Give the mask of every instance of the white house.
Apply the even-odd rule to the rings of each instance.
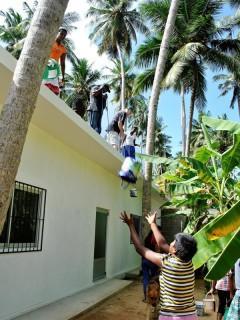
[[[139,194],[137,198],[130,198],[128,190],[121,189],[118,174],[123,158],[116,152],[76,114],[61,100],[46,88],[42,87],[39,95],[35,112],[28,133],[18,173],[14,196],[0,241],[0,320],[10,319],[96,284],[98,279],[103,278],[107,279],[119,276],[139,266],[140,260],[130,242],[127,228],[119,221],[119,214],[123,209],[136,215],[141,215],[141,181],[137,186]],[[0,48],[0,108],[4,101],[12,78],[16,60],[5,49]],[[157,193],[153,192],[152,207],[159,207],[160,199]]]

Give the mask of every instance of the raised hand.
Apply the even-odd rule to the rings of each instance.
[[[127,211],[123,211],[122,213],[121,211],[120,218],[121,219],[124,224],[125,222],[128,226],[132,224],[133,224],[133,222],[132,217],[129,217],[126,212]]]
[[[145,217],[149,224],[156,223],[156,219],[157,211],[154,211],[154,212],[147,215],[145,216],[147,217]]]

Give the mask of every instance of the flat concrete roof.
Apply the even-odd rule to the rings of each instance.
[[[44,86],[41,86],[37,101],[36,106],[31,122],[34,125],[45,131],[76,151],[77,152],[117,176],[118,172],[124,159],[120,153],[116,151],[98,134],[78,115],[61,99]],[[0,110],[6,98],[13,76],[13,74],[17,61],[10,53],[0,46]],[[140,177],[137,184],[138,189],[141,188],[142,180]],[[153,191],[156,195],[158,193],[153,187]]]
[[[117,152],[98,134],[78,115],[62,100],[54,94],[47,88],[45,86],[41,86],[40,92],[37,100],[36,107],[31,123],[55,137],[81,154],[85,157],[93,161],[112,173],[116,174],[120,167],[123,160],[123,157]],[[15,67],[17,61],[11,54],[1,47],[0,48],[0,106],[4,103],[9,89]]]

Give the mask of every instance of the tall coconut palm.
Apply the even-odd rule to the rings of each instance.
[[[0,25],[0,40],[4,43],[6,44],[6,49],[10,52],[17,58],[19,58],[20,52],[22,51],[17,48],[15,48],[15,45],[24,38],[26,37],[27,31],[27,24],[25,19],[17,12],[13,9],[11,8],[5,11],[0,10],[0,16],[4,17],[4,21],[3,25]]]
[[[133,117],[131,117],[130,126],[136,128],[137,130],[136,132],[138,137],[141,137],[141,148],[146,147],[147,126],[148,118],[148,108],[146,100],[143,96],[135,96],[134,99],[135,104],[134,105]],[[156,120],[155,131],[154,154],[163,157],[169,157],[171,154],[171,145],[170,147],[171,140],[170,136],[166,135],[164,132],[165,126],[162,118],[157,118]]]
[[[74,108],[77,113],[82,117],[84,117],[88,105],[91,86],[92,86],[102,77],[99,71],[93,69],[92,65],[84,58],[74,60],[72,64],[72,68],[70,74],[66,74],[66,79],[65,92],[66,96],[64,100],[70,107]]]
[[[12,9],[5,11],[0,11],[0,15],[1,15],[5,18],[4,25],[0,26],[0,38],[3,42],[7,44],[6,49],[14,55],[18,59],[21,53],[27,34],[33,16],[38,4],[38,0],[33,2],[32,7],[25,0],[23,3],[23,11],[25,12],[25,16],[20,15],[19,13]],[[69,12],[64,15],[64,18],[61,26],[67,29],[69,33],[77,28],[73,24],[79,21],[79,14],[76,12]],[[68,51],[67,58],[72,62],[76,57],[74,50],[74,45],[72,40],[66,37],[63,42]]]
[[[221,2],[203,0],[197,3],[196,8],[191,8],[192,17],[189,14],[189,23],[186,27],[186,33],[183,38],[182,46],[177,50],[172,59],[173,65],[168,74],[166,82],[171,85],[174,85],[180,79],[184,78],[188,70],[192,75],[192,79],[189,88],[191,90],[191,94],[189,116],[189,122],[186,149],[185,153],[188,157],[190,150],[190,145],[192,126],[193,117],[195,106],[202,108],[205,106],[206,100],[204,93],[206,89],[205,70],[207,65],[214,70],[225,68],[232,71],[239,67],[238,60],[229,54],[235,54],[240,51],[240,43],[238,39],[223,38],[222,30],[217,27],[214,20],[214,16],[218,13],[221,8]],[[190,20],[194,16],[195,16],[194,20]]]
[[[203,116],[211,116],[211,114],[209,111],[206,113],[201,113],[198,118],[198,121],[197,119],[193,119],[193,126],[191,140],[191,153],[195,153],[196,150],[201,147],[205,145],[205,141],[204,132],[201,124],[201,120]],[[221,154],[225,152],[232,144],[233,143],[232,136],[228,131],[217,131],[211,130],[211,128],[208,129],[210,136],[211,134],[211,139],[215,147]],[[218,119],[227,120],[228,120],[228,118],[226,114],[221,115],[223,116],[218,116]]]
[[[13,187],[19,164],[30,121],[34,111],[42,79],[42,75],[48,59],[48,54],[64,15],[69,0],[40,0],[36,12],[32,20],[31,24],[23,49],[22,53],[17,63],[14,73],[12,82],[5,102],[0,115],[0,209],[0,233],[3,227],[10,201],[10,194]]]
[[[225,96],[227,93],[232,92],[232,96],[231,101],[229,107],[233,109],[236,102],[237,104],[239,116],[240,118],[240,82],[237,78],[235,74],[220,74],[213,77],[214,81],[224,81],[218,85],[219,90],[221,91],[220,96]]]
[[[107,74],[104,77],[107,81],[111,88],[113,92],[113,102],[117,103],[121,109],[121,107],[119,103],[121,100],[121,63],[119,59],[114,59],[113,61],[112,59],[113,65],[113,67],[107,67],[106,70]],[[133,70],[134,65],[132,61],[126,60],[124,60],[125,83],[125,104],[128,105],[130,101],[130,100],[133,96],[133,88],[134,80],[136,76]]]
[[[134,96],[134,100],[130,100],[130,105],[133,105],[133,115],[129,123],[129,126],[137,129],[137,133],[136,131],[137,137],[141,137],[140,147],[140,151],[142,154],[144,148],[146,144],[147,123],[148,115],[148,107],[147,102],[145,97],[143,96],[137,95],[139,96]]]
[[[132,40],[137,41],[137,36],[136,32],[140,32],[146,34],[148,33],[148,29],[144,24],[141,16],[137,10],[131,8],[135,0],[102,0],[100,1],[89,1],[96,6],[91,6],[88,11],[87,16],[91,18],[90,24],[94,26],[92,32],[89,37],[97,43],[99,54],[106,53],[115,58],[118,57],[121,65],[121,108],[125,109],[125,80],[124,59],[124,55],[130,55],[132,48]]]
[[[148,155],[152,155],[154,151],[154,139],[157,110],[160,92],[160,86],[163,79],[164,71],[167,58],[168,51],[168,47],[170,40],[174,27],[176,17],[179,4],[180,0],[172,0],[169,11],[167,20],[164,31],[159,53],[151,94],[149,105],[148,121],[147,130],[146,153]],[[142,203],[143,215],[146,215],[151,209],[151,198],[152,176],[152,163],[145,163],[145,169],[143,185],[143,192]],[[143,218],[143,226],[142,224],[143,235],[146,235],[147,231],[147,226]]]
[[[170,43],[170,50],[174,49],[175,53],[170,61],[170,70],[168,73],[166,84],[169,86],[174,87],[179,80],[184,79],[189,85],[184,87],[191,92],[191,97],[186,151],[186,155],[189,155],[190,145],[190,140],[193,117],[195,106],[202,110],[206,103],[205,92],[206,85],[205,72],[206,67],[209,66],[216,70],[217,69],[227,68],[229,70],[237,69],[239,63],[235,57],[229,54],[239,52],[239,39],[234,39],[224,38],[223,29],[216,26],[214,18],[217,13],[221,10],[222,1],[204,0],[200,0],[193,3],[189,0],[185,0],[180,2],[179,14],[177,18],[173,36]],[[152,19],[159,31],[166,20],[166,10],[167,2],[163,1],[154,2],[154,6],[150,0],[145,6],[148,15],[152,15]],[[159,10],[156,13],[156,2],[158,9],[162,7],[161,14],[158,14]],[[151,48],[146,47],[144,52],[151,52]],[[191,81],[184,76],[191,76]],[[151,57],[148,57],[146,61],[151,61]],[[143,53],[144,60],[146,58]],[[156,56],[152,54],[153,58]]]
[[[74,11],[72,11],[70,12],[65,13],[62,23],[61,27],[65,28],[68,32],[68,36],[73,31],[77,29],[77,27],[73,24],[79,21],[80,17],[78,13]],[[33,16],[35,11],[38,4],[38,0],[35,0],[32,6],[29,5],[28,2],[24,1],[23,4],[23,9],[27,16],[26,18],[27,26],[29,27]],[[68,37],[63,40],[63,43],[67,50],[67,59],[71,62],[73,62],[77,58],[74,52],[75,47],[73,41]]]

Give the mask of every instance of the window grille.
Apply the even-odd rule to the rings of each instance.
[[[45,210],[46,194],[46,190],[35,186],[16,181],[13,193],[4,226],[0,238],[0,253],[29,252],[42,250],[43,231],[44,223]]]

